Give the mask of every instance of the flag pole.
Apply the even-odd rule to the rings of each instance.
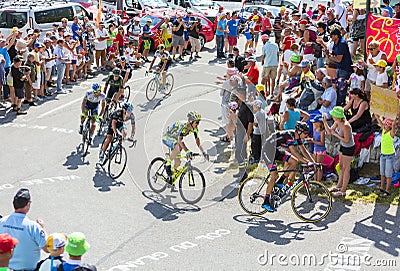
[[[368,26],[368,22],[369,16],[371,9],[370,10],[371,0],[367,0],[366,3],[366,17],[365,30],[364,47],[364,61],[368,60],[367,59],[367,39],[366,35]]]

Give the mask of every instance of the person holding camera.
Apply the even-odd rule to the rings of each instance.
[[[17,115],[24,115],[28,113],[26,112],[21,110],[22,100],[25,96],[24,88],[24,84],[31,72],[29,67],[22,66],[22,57],[20,56],[16,56],[13,60],[13,64],[11,67],[11,73],[13,80],[13,85],[15,92],[16,97],[17,99],[17,103],[16,101],[17,106],[12,110],[17,112]]]
[[[193,58],[193,53],[196,52],[195,57],[196,58],[200,58],[199,53],[201,49],[201,46],[199,37],[199,33],[202,29],[201,20],[200,18],[190,17],[190,21],[189,34],[189,39],[191,46],[191,50],[190,57],[189,61],[191,61],[195,58]]]
[[[179,60],[183,61],[183,53],[184,39],[183,34],[184,36],[184,30],[187,28],[185,23],[182,19],[182,15],[178,14],[177,13],[177,17],[173,24],[172,31],[173,29],[172,36],[172,52],[173,60],[175,61],[179,61]],[[178,48],[179,57],[177,58],[175,57],[177,46]]]

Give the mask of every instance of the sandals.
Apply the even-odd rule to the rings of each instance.
[[[338,192],[342,189],[339,187],[340,188],[336,187],[335,187],[330,189],[329,188],[329,192],[332,192],[330,193],[334,192]]]
[[[387,191],[381,188],[379,188],[379,190],[374,191],[374,193],[379,194],[380,192],[381,196],[383,196],[385,197],[390,196],[390,193]]]
[[[346,192],[338,191],[334,193],[331,195],[334,197],[345,197],[346,196]]]
[[[383,198],[384,197],[390,196],[390,193],[388,191],[384,191],[382,194]]]
[[[230,143],[231,140],[230,139],[228,136],[225,136],[221,138],[220,137],[220,141]]]

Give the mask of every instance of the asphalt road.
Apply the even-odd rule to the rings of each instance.
[[[49,232],[64,232],[83,231],[92,247],[83,260],[96,265],[101,270],[244,270],[398,270],[400,246],[400,212],[398,206],[363,205],[349,202],[334,202],[331,214],[322,222],[314,224],[300,222],[293,213],[288,202],[281,206],[277,213],[256,217],[245,215],[238,204],[236,182],[232,175],[237,172],[229,167],[230,148],[218,141],[223,132],[220,126],[220,103],[219,90],[214,84],[216,76],[224,74],[225,62],[214,60],[213,42],[202,53],[203,58],[193,64],[186,62],[174,66],[171,70],[175,77],[175,87],[170,97],[158,99],[150,103],[145,99],[144,86],[149,79],[144,77],[145,68],[136,71],[130,84],[134,94],[132,99],[137,120],[137,147],[128,149],[128,168],[118,180],[114,181],[95,165],[98,158],[98,147],[103,138],[96,138],[88,156],[83,160],[77,149],[81,139],[78,132],[81,99],[92,83],[102,81],[105,76],[99,76],[72,88],[72,92],[66,95],[60,95],[35,108],[30,108],[28,115],[16,118],[13,112],[0,119],[0,136],[2,143],[0,154],[0,213],[4,215],[12,212],[12,197],[19,187],[29,187],[32,197],[31,218],[43,218]],[[200,126],[200,135],[204,145],[211,157],[210,163],[197,158],[194,163],[205,172],[207,188],[204,198],[196,206],[185,204],[179,194],[167,191],[159,195],[151,191],[146,181],[146,171],[151,159],[164,153],[161,136],[166,127],[177,120],[184,119],[188,110],[200,111],[204,119]],[[193,137],[189,136],[185,141],[195,150]]]

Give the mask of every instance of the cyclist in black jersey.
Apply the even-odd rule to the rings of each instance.
[[[122,109],[115,110],[112,115],[110,121],[107,132],[107,135],[103,145],[100,151],[99,160],[99,164],[103,166],[104,160],[104,155],[108,147],[114,136],[123,137],[122,131],[125,127],[124,126],[124,121],[125,121],[129,118],[133,111],[133,106],[131,103],[127,102],[123,104]]]
[[[160,58],[160,61],[156,68],[156,72],[157,72],[161,73],[162,77],[162,84],[164,89],[161,89],[160,92],[163,93],[165,92],[166,80],[166,76],[168,69],[171,65],[172,61],[171,57],[168,51],[165,51],[165,46],[164,44],[160,44],[157,48],[158,49],[155,53],[152,61],[149,68],[149,72],[151,72],[151,68],[152,68],[157,58]]]
[[[119,97],[123,94],[124,90],[124,80],[122,76],[121,75],[121,70],[118,68],[114,68],[111,74],[110,73],[105,84],[104,93],[107,93],[107,98],[116,101],[118,101]]]
[[[123,84],[125,85],[127,82],[132,76],[132,71],[133,71],[132,67],[128,64],[125,56],[120,56],[116,65],[116,67],[120,69],[121,70],[121,74],[120,74],[123,79]]]
[[[278,177],[276,161],[277,160],[284,162],[284,170],[296,170],[299,161],[303,163],[314,162],[312,157],[303,144],[303,139],[308,137],[309,129],[309,125],[306,123],[298,121],[295,126],[295,130],[280,131],[276,132],[266,139],[263,148],[263,159],[267,165],[271,175],[271,177],[266,190],[266,196],[262,207],[270,212],[274,212],[276,210],[270,204],[271,193]],[[284,180],[285,180],[289,174],[288,183],[289,186],[295,177],[295,172],[290,173],[286,173],[280,177],[280,178],[275,185],[282,189]],[[300,147],[301,154],[297,151],[297,147]]]

